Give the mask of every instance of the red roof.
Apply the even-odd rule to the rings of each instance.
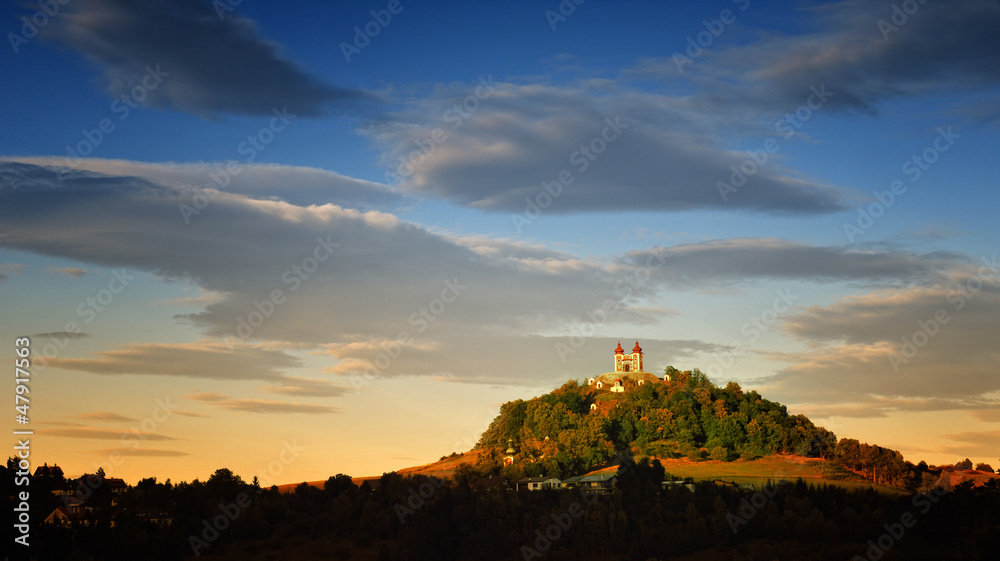
[[[624,354],[624,350],[621,345],[619,340],[616,350],[615,348],[615,354]]]
[[[632,350],[633,353],[638,352],[642,352],[642,350],[638,343],[637,339],[634,347]],[[619,346],[620,348],[620,343]]]

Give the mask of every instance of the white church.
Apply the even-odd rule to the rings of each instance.
[[[619,341],[614,353],[614,371],[605,373],[597,377],[592,377],[587,380],[587,385],[598,389],[606,389],[612,392],[623,392],[627,387],[644,385],[644,383],[662,381],[659,377],[644,370],[643,352],[637,340],[630,354],[626,354],[624,349]]]

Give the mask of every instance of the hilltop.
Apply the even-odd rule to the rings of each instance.
[[[565,477],[587,473],[612,464],[615,457],[656,460],[672,475],[699,480],[724,477],[743,483],[797,478],[849,487],[876,485],[901,490],[926,488],[941,480],[950,483],[963,480],[963,475],[944,477],[941,470],[906,462],[898,451],[845,438],[839,440],[834,433],[813,423],[807,416],[789,414],[787,407],[731,382],[720,388],[698,369],[683,372],[668,366],[663,379],[646,372],[612,373],[583,381],[571,380],[551,392],[534,398],[505,403],[477,444],[475,458],[465,455],[442,464],[430,464],[413,473],[452,473],[457,481],[471,481],[478,477],[501,475],[509,481],[538,476]]]
[[[482,477],[502,476],[509,482],[540,476],[563,478],[594,472],[615,463],[615,458],[626,457],[658,462],[673,477],[760,485],[767,481],[793,481],[799,478],[814,484],[833,484],[850,489],[874,487],[883,490],[914,490],[940,484],[950,488],[968,479],[979,485],[995,475],[907,463],[898,451],[837,436],[802,415],[791,415],[783,404],[764,399],[757,391],[745,391],[733,381],[720,388],[697,369],[683,372],[669,367],[663,379],[646,372],[609,373],[580,382],[572,379],[548,394],[504,404],[473,450],[442,457],[439,461],[396,471],[403,476],[429,476],[469,484]],[[352,478],[356,485],[380,478],[374,475]],[[281,490],[292,491],[298,484],[281,485]],[[325,481],[308,482],[322,489]]]

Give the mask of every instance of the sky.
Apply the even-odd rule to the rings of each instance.
[[[7,40],[0,57],[0,341],[14,359],[17,339],[28,337],[32,351],[29,424],[12,428],[32,430],[32,458],[77,475],[98,469],[124,479],[203,480],[220,467],[272,484],[380,474],[470,449],[503,404],[611,370],[614,345],[640,341],[648,370],[701,368],[717,384],[735,381],[843,436],[898,449],[912,462],[1000,461],[1000,236],[997,228],[996,147],[1000,145],[1000,6],[995,2],[772,2],[741,0],[689,3],[558,1],[490,3],[385,1],[350,2],[52,0],[0,4],[0,24]]]

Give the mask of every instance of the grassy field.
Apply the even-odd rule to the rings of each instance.
[[[902,492],[891,488],[873,484],[824,460],[793,456],[774,455],[750,461],[738,460],[733,462],[713,461],[694,461],[687,459],[660,459],[666,472],[676,478],[692,478],[696,481],[719,480],[741,484],[752,484],[759,488],[768,481],[794,481],[801,477],[806,483],[835,485],[851,489],[860,489],[873,488],[882,493],[897,494]]]
[[[775,455],[749,461],[740,460],[729,462],[707,460],[695,461],[686,458],[676,459],[659,459],[667,473],[679,479],[692,478],[696,481],[717,480],[745,485],[752,484],[759,489],[768,481],[794,481],[801,477],[806,483],[835,485],[850,489],[862,489],[873,488],[882,493],[898,495],[900,491],[872,483],[844,470],[832,462],[798,456]],[[480,451],[472,451],[425,465],[402,469],[399,473],[405,475],[427,475],[443,478],[450,478],[458,466],[464,463],[475,463]],[[298,483],[278,486],[281,491],[288,492],[295,490]],[[354,482],[359,485],[365,480],[377,479],[381,476],[354,477]],[[324,481],[315,481],[308,483],[322,489]]]

